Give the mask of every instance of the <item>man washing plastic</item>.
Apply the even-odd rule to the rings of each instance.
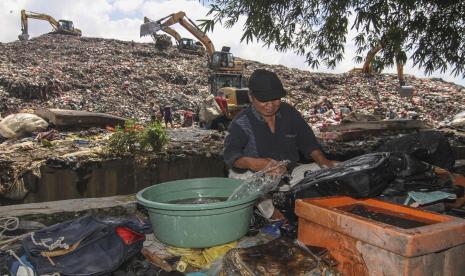
[[[258,69],[251,74],[248,85],[250,92],[251,105],[236,116],[229,128],[229,133],[226,137],[224,147],[224,160],[234,172],[243,172],[247,170],[255,172],[263,169],[277,161],[290,160],[289,168],[284,168],[278,173],[283,173],[294,168],[299,160],[299,152],[308,158],[312,159],[321,167],[332,167],[337,161],[328,160],[323,153],[312,130],[297,110],[288,104],[281,101],[286,93],[280,80],[274,72]]]
[[[248,85],[250,92],[251,105],[236,116],[229,126],[229,134],[225,137],[224,152],[224,159],[230,169],[229,178],[247,179],[251,177],[253,173],[264,169],[275,168],[270,174],[283,175],[295,168],[299,160],[299,152],[307,158],[311,158],[321,167],[332,167],[337,161],[328,160],[323,153],[312,130],[295,108],[280,100],[286,93],[280,80],[274,72],[258,69],[252,73]],[[260,202],[257,207],[265,218],[283,218],[281,214],[273,206],[271,198]],[[287,166],[275,166],[284,160],[290,161]]]

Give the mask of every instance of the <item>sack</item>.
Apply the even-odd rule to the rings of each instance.
[[[140,251],[146,236],[142,234],[143,226],[135,222],[126,219],[122,220],[106,221],[100,220],[90,215],[73,220],[54,225],[33,233],[32,235],[22,241],[23,248],[28,259],[33,265],[39,275],[47,274],[60,273],[60,275],[101,275],[114,271],[125,261]]]
[[[44,130],[48,127],[48,123],[44,120],[36,115],[27,113],[18,113],[9,115],[0,121],[0,135],[6,138],[18,138],[30,133]]]
[[[199,112],[199,120],[209,125],[214,119],[223,115],[220,107],[217,103],[215,99],[214,95],[209,95],[204,101]]]

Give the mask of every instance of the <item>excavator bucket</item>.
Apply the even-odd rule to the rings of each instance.
[[[140,37],[148,35],[153,35],[158,31],[162,29],[162,28],[161,24],[151,21],[153,22],[149,22],[141,24],[140,29]]]
[[[21,33],[23,34],[18,35],[18,39],[21,41],[27,41],[29,39],[29,35],[26,33]]]

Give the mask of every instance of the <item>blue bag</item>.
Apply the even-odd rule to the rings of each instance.
[[[22,242],[23,248],[28,259],[33,265],[39,275],[57,273],[64,275],[99,275],[106,274],[115,270],[125,261],[139,252],[145,239],[144,230],[144,225],[138,222],[126,219],[110,220],[101,220],[89,215],[77,219],[57,224],[43,229],[34,233]]]

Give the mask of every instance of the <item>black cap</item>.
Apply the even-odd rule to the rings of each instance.
[[[278,99],[284,97],[286,93],[280,80],[277,75],[273,72],[267,70],[261,69],[256,69],[252,74],[249,79],[248,85],[251,95],[258,99],[259,101],[264,102]]]

